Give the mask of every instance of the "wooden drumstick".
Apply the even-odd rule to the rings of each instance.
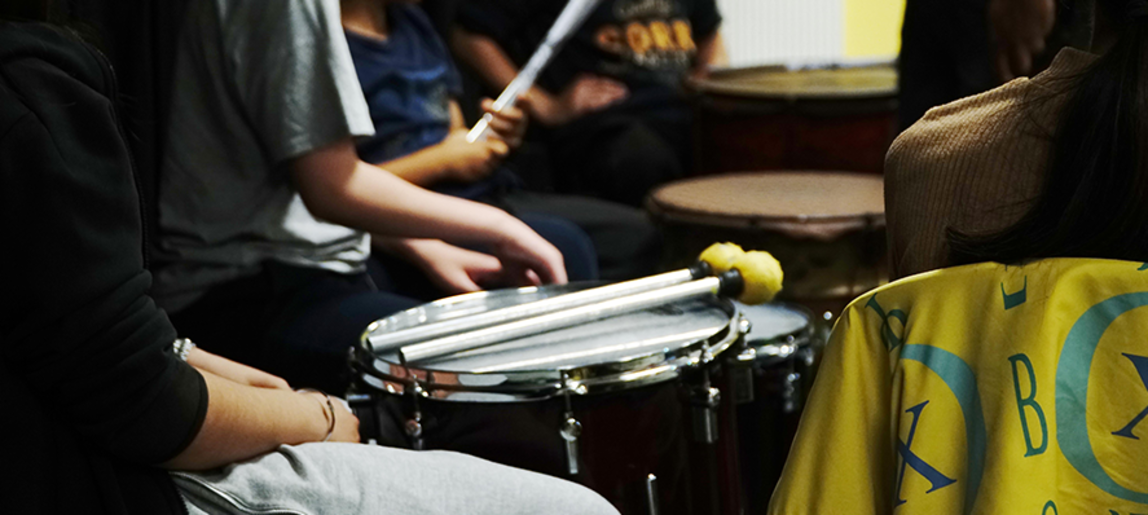
[[[699,257],[699,262],[690,268],[669,272],[648,277],[569,293],[549,298],[467,316],[429,323],[372,336],[369,341],[374,352],[388,352],[406,345],[546,314],[605,301],[616,298],[684,283],[720,272],[729,271],[731,260],[745,253],[740,247],[728,243],[711,245]]]
[[[532,87],[538,76],[570,36],[585,20],[601,0],[570,0],[548,32],[542,43],[519,73],[503,91],[493,104],[494,111],[500,112],[516,103],[519,97]],[[485,139],[494,116],[488,112],[467,134],[467,142],[473,142]]]
[[[769,253],[756,251],[743,254],[731,263],[731,269],[717,276],[704,277],[692,281],[585,305],[507,323],[456,334],[402,347],[399,351],[408,363],[452,354],[514,339],[590,322],[609,317],[665,305],[674,302],[715,295],[734,297],[745,304],[758,304],[770,301],[781,288],[783,274],[779,264]]]

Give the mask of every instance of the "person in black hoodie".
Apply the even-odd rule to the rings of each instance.
[[[115,81],[105,57],[67,31],[47,24],[5,21],[13,17],[40,18],[45,9],[31,2],[25,11],[9,1],[0,6],[0,237],[6,244],[0,281],[5,300],[0,313],[0,390],[6,394],[4,423],[0,425],[0,458],[9,472],[0,487],[6,513],[248,513],[252,510],[276,510],[300,513],[434,513],[539,513],[558,505],[573,513],[616,513],[604,500],[578,485],[452,453],[420,453],[347,443],[305,444],[318,441],[358,442],[358,421],[344,406],[318,391],[293,391],[282,379],[199,350],[178,338],[165,313],[150,300],[143,212],[131,158],[114,107]]]

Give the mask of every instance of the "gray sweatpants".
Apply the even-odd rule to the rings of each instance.
[[[172,476],[187,504],[191,515],[244,514],[292,514],[473,515],[618,515],[617,511],[599,495],[572,482],[497,464],[463,454],[440,451],[412,451],[368,445],[336,443],[313,443],[296,446],[282,446],[275,452],[214,471],[199,473],[173,472]]]

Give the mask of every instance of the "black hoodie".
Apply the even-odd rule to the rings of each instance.
[[[145,268],[143,218],[129,151],[113,107],[116,83],[104,56],[63,30],[44,25],[0,22],[0,299],[0,462],[7,471],[0,483],[0,509],[7,513],[186,513],[168,474],[155,466],[181,452],[199,430],[207,407],[207,391],[202,377],[170,352],[175,330],[147,295],[151,280]]]

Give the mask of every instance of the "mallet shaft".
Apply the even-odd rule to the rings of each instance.
[[[634,280],[584,290],[468,316],[421,325],[371,337],[370,342],[373,350],[378,353],[391,351],[403,346],[465,332],[597,303],[616,298],[684,283],[711,274],[709,266],[699,262],[693,267]]]
[[[727,290],[741,291],[741,277],[735,270],[718,277],[706,277],[685,283],[617,298],[468,332],[457,334],[403,347],[400,351],[408,363],[452,354],[522,337],[590,322],[604,318],[664,305],[673,302],[720,294],[728,294]]]

